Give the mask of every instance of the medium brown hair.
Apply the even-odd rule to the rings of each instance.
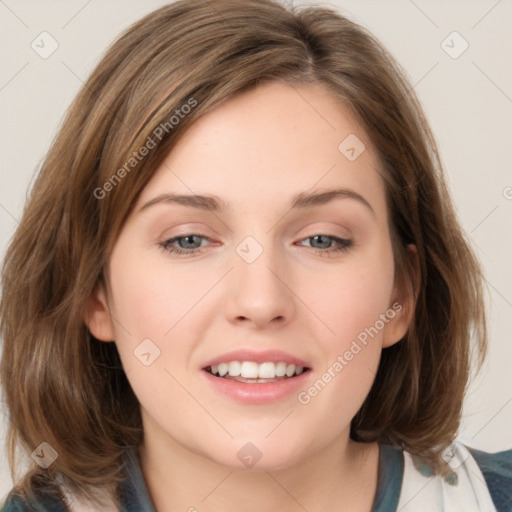
[[[439,453],[456,437],[475,348],[480,368],[487,348],[481,269],[458,223],[445,182],[436,144],[415,95],[403,72],[388,53],[365,29],[328,7],[285,7],[271,0],[185,0],[162,7],[135,23],[112,45],[76,97],[42,165],[5,258],[0,324],[4,344],[1,377],[11,422],[8,436],[9,460],[14,473],[17,446],[30,452],[45,440],[58,452],[58,458],[46,471],[35,465],[20,484],[29,493],[38,481],[52,482],[59,474],[72,490],[90,497],[90,489],[113,487],[123,478],[122,455],[128,447],[138,446],[143,439],[139,406],[125,375],[114,343],[98,342],[83,323],[84,306],[99,282],[105,282],[105,271],[110,252],[136,199],[169,152],[193,121],[228,99],[259,84],[278,80],[292,86],[319,82],[350,107],[377,151],[386,188],[396,273],[418,296],[409,331],[399,343],[384,349],[375,382],[351,426],[351,437],[357,441],[386,443],[401,447],[424,458],[443,474],[446,470]],[[414,270],[406,249],[409,243],[417,247],[421,279],[418,287],[414,287]],[[192,100],[197,103],[175,123],[169,123],[170,116]],[[130,161],[151,138],[155,144],[142,159]],[[161,139],[155,136],[156,128],[167,127]]]

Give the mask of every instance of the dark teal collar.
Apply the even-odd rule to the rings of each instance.
[[[379,445],[379,468],[377,490],[373,506],[371,512],[391,512],[397,510],[403,474],[403,455],[401,449],[387,445]],[[136,449],[132,449],[127,452],[126,461],[127,479],[123,484],[120,490],[120,504],[122,512],[156,512],[151,501],[142,473],[138,454]]]
[[[388,445],[379,445],[380,454],[379,455],[379,468],[377,490],[373,506],[371,512],[392,512],[397,510],[403,476],[403,453],[401,449]]]

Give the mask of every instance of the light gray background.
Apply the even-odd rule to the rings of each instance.
[[[459,439],[470,446],[491,452],[512,448],[512,341],[510,337],[512,310],[512,245],[511,241],[512,187],[512,4],[511,0],[427,0],[395,0],[381,1],[333,0],[321,4],[333,6],[371,30],[395,56],[405,69],[424,107],[439,144],[449,183],[460,219],[483,264],[489,288],[488,306],[490,331],[490,353],[483,372],[473,383],[467,396]],[[0,249],[2,257],[20,216],[27,189],[59,126],[65,110],[105,49],[124,28],[145,14],[168,2],[156,0],[88,0],[48,1],[0,0],[0,106],[1,112]],[[45,60],[30,47],[45,30],[58,42],[58,49]],[[3,448],[0,454],[0,498],[12,487]],[[450,45],[452,54],[462,48],[463,40],[448,36],[456,30],[470,46],[455,60],[442,48]],[[8,419],[6,414],[0,414],[4,429],[0,429],[0,442]]]

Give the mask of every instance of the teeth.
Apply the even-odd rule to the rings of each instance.
[[[268,362],[269,363],[264,363],[260,365],[259,366],[258,378],[269,379],[274,378],[276,375],[276,367],[274,363]]]
[[[236,361],[233,361],[228,364],[228,372],[230,376],[240,376],[241,374],[241,366],[240,362]]]
[[[275,370],[275,375],[279,377],[281,377],[285,375],[286,373],[287,364],[283,362],[280,362],[276,365]]]
[[[228,372],[229,367],[227,363],[220,363],[218,366],[218,372],[220,377],[224,377]],[[213,371],[214,367],[212,367],[212,373],[215,375],[216,372]]]
[[[295,368],[296,368],[294,364],[290,364],[292,365],[288,365],[286,369],[286,374],[288,377],[292,377],[295,373]]]
[[[265,362],[261,364],[251,361],[232,361],[211,366],[210,370],[213,375],[217,375],[221,377],[228,375],[231,377],[241,377],[247,379],[274,379],[277,377],[291,377],[301,375],[304,371],[304,367],[298,366],[284,362],[272,363],[274,362]]]
[[[245,361],[247,362],[242,362],[240,371],[240,375],[245,378],[258,378],[259,376],[259,366],[257,363],[253,362],[249,362]]]

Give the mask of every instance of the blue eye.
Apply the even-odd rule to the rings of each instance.
[[[310,245],[315,252],[316,253],[321,255],[328,254],[334,252],[340,252],[348,250],[353,244],[352,240],[321,234],[308,237],[303,240],[309,240],[313,243],[318,243],[320,247],[315,247],[312,245]]]
[[[181,236],[175,237],[164,242],[159,245],[167,252],[179,255],[188,256],[192,256],[196,254],[201,253],[204,246],[203,241],[210,241],[207,237],[200,235],[191,233]],[[351,240],[341,238],[322,234],[318,234],[304,239],[302,241],[311,240],[311,247],[316,254],[323,256],[332,253],[346,251],[354,244]],[[318,244],[317,248],[312,244]]]
[[[194,234],[188,234],[186,235],[177,237],[168,240],[160,244],[163,249],[168,252],[177,254],[186,255],[193,255],[201,251],[201,240],[208,240],[207,238],[200,235]],[[178,242],[178,247],[174,244]],[[199,240],[199,246],[198,243],[198,238]]]

